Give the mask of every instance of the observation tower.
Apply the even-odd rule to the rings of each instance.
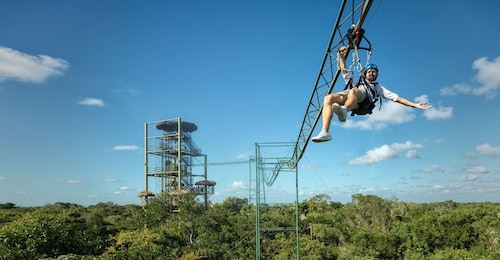
[[[162,196],[175,197],[190,193],[204,197],[205,206],[208,206],[208,197],[214,193],[215,182],[207,179],[207,156],[201,152],[200,148],[196,146],[191,136],[198,128],[195,124],[187,121],[182,121],[180,117],[173,119],[150,122],[145,122],[145,150],[144,154],[145,166],[145,190],[137,194],[143,204],[147,204],[148,199]]]

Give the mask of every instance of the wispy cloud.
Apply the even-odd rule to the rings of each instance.
[[[312,170],[316,168],[314,164],[303,164],[299,167],[302,169],[307,170]]]
[[[482,57],[473,62],[472,66],[477,72],[477,73],[472,81],[476,81],[471,84],[465,83],[458,83],[450,87],[441,88],[440,92],[442,95],[451,96],[459,94],[473,95],[480,96],[484,96],[488,99],[494,98],[500,88],[500,55],[493,60],[489,61],[487,57]]]
[[[120,182],[120,180],[115,178],[107,178],[106,177],[105,182]]]
[[[406,157],[409,158],[419,158],[421,157],[417,154],[417,150],[413,149],[411,149],[406,152]]]
[[[382,191],[388,191],[391,189],[387,187],[369,187],[365,188],[361,188],[356,192],[364,194],[369,193],[374,193]]]
[[[418,172],[429,173],[438,172],[443,173],[444,171],[439,165],[435,164],[428,166],[423,168],[419,170],[417,170]]]
[[[0,82],[10,80],[15,81],[37,83],[44,83],[49,78],[53,76],[60,76],[69,67],[69,63],[63,59],[55,58],[45,55],[36,55],[36,56],[28,54],[6,47],[0,46]]]
[[[20,196],[24,196],[28,195],[28,193],[24,191],[15,191],[13,192],[9,192],[12,194],[18,195]]]
[[[474,174],[469,174],[471,175],[465,175],[463,176],[458,180],[463,181],[474,181],[478,179],[478,176]]]
[[[121,186],[119,189],[119,190],[113,192],[113,195],[119,195],[127,193],[127,191],[132,191],[137,190],[137,189],[127,186]]]
[[[439,184],[435,184],[437,185],[433,185],[432,188],[432,189],[437,190],[446,190],[446,187],[443,186]]]
[[[56,182],[67,184],[79,184],[84,182],[81,180],[71,179],[69,180],[61,180]]]
[[[129,151],[138,150],[139,148],[138,146],[134,145],[117,145],[112,148],[113,151]]]
[[[79,105],[94,106],[101,107],[105,107],[105,104],[103,100],[98,98],[93,98],[87,97],[85,98],[84,98],[78,102]]]
[[[7,177],[1,176],[0,175],[0,180],[5,180],[6,178]]]
[[[122,89],[116,89],[115,92],[118,93],[125,93],[134,94],[140,92],[136,89],[128,88],[124,88]]]
[[[348,164],[353,165],[368,165],[377,163],[385,160],[392,159],[398,157],[398,153],[413,151],[409,153],[414,157],[416,156],[416,150],[423,148],[423,145],[419,144],[415,144],[409,141],[404,142],[406,143],[396,143],[389,145],[383,145],[367,152],[362,156],[361,156],[349,161]]]
[[[247,153],[244,153],[236,155],[236,159],[241,160],[246,160],[250,158],[250,155]]]

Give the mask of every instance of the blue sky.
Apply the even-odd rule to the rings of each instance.
[[[198,129],[191,137],[207,156],[209,163],[241,161],[255,155],[255,143],[278,142],[295,142],[340,6],[340,1],[99,1],[20,1],[0,2],[0,21],[3,25],[0,45],[0,202],[12,202],[20,206],[43,205],[60,201],[88,205],[110,201],[118,204],[139,203],[136,194],[144,189],[144,122],[176,118],[196,123]],[[318,194],[328,194],[334,201],[349,202],[352,194],[360,193],[417,202],[452,200],[460,202],[500,201],[500,124],[499,120],[500,58],[498,20],[499,1],[384,1],[375,0],[365,27],[374,49],[372,60],[380,69],[379,82],[401,96],[414,101],[426,100],[434,109],[424,111],[408,108],[389,101],[384,102],[381,110],[368,117],[349,118],[345,125],[334,121],[331,130],[333,141],[319,144],[310,143],[299,165],[299,201]],[[228,164],[208,167],[209,179],[217,182],[211,201],[218,202],[229,196],[249,197],[249,165]],[[293,202],[295,179],[293,175],[282,172],[273,186],[265,188],[268,202]]]

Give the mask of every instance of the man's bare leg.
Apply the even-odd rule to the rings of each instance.
[[[325,96],[323,104],[322,113],[322,129],[320,133],[316,136],[312,138],[312,141],[317,142],[321,142],[328,141],[332,139],[330,134],[329,133],[329,129],[331,121],[333,114],[333,110],[332,105],[335,103],[343,103],[343,96],[335,93],[336,94],[332,94]]]

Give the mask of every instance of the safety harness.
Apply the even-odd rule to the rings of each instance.
[[[372,114],[373,110],[376,106],[377,101],[380,101],[380,105],[379,110],[381,109],[382,103],[382,99],[377,91],[378,87],[378,82],[371,83],[375,86],[371,88],[362,75],[354,86],[353,84],[353,80],[352,76],[348,81],[344,89],[344,90],[363,87],[372,94],[367,93],[365,99],[358,103],[358,108],[351,110],[351,116],[357,115],[361,115]]]

